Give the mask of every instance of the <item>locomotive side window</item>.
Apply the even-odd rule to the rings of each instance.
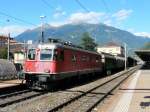
[[[82,56],[82,61],[86,61],[86,56],[84,56],[86,55]]]
[[[59,51],[56,49],[55,48],[54,53],[53,59],[59,61],[64,61],[64,50]]]
[[[60,51],[60,56],[59,58],[62,62],[64,59],[64,51]]]
[[[99,57],[96,57],[96,62],[99,62]]]
[[[53,58],[54,60],[58,60],[58,53],[57,49],[54,50],[54,54]]]
[[[51,60],[52,56],[52,50],[50,49],[41,49],[40,59],[43,60]]]
[[[73,62],[77,61],[76,56],[77,55],[72,55],[72,60]]]
[[[28,59],[31,60],[35,60],[35,49],[29,49],[28,52]]]

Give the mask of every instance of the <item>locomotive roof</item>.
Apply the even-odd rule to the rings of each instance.
[[[87,50],[72,46],[68,45],[66,45],[59,43],[43,43],[45,44],[40,44],[32,45],[28,48],[33,49],[37,49],[35,48],[44,49],[50,49],[61,48],[65,48],[69,49],[76,50],[84,52],[86,52],[94,54],[101,55],[105,57],[114,58],[124,60],[124,57],[114,56],[108,53],[101,52],[101,53],[96,52]]]
[[[28,48],[33,49],[37,49],[35,48],[44,49],[49,49],[62,48],[66,48],[70,49],[75,50],[86,52],[94,54],[101,55],[101,53],[96,52],[87,50],[80,48],[69,45],[65,45],[60,43],[45,43],[43,44],[33,45],[30,47]]]

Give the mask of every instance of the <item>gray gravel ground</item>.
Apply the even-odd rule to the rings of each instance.
[[[63,103],[80,94],[82,94],[82,93],[87,91],[94,87],[99,85],[111,79],[112,78],[117,76],[121,74],[119,73],[117,73],[117,74],[97,80],[93,82],[80,86],[69,89],[64,90],[62,91],[50,92],[46,94],[30,99],[25,101],[8,106],[4,107],[5,108],[0,108],[0,112],[46,112],[51,109]],[[105,91],[105,88],[104,89]]]
[[[94,104],[100,99],[114,87],[122,80],[127,76],[123,76],[118,78],[117,79],[112,81],[109,83],[104,85],[89,93],[85,96],[80,98],[80,99],[77,100],[65,107],[61,110],[58,111],[61,112],[86,112],[88,108],[92,106]]]

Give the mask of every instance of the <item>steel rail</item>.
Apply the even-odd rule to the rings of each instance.
[[[134,68],[131,70],[129,70],[125,72],[120,75],[113,78],[97,86],[87,91],[86,92],[74,97],[75,98],[72,98],[64,103],[59,105],[60,106],[57,106],[47,112],[54,112],[59,110],[68,105],[82,97],[95,90],[98,88],[100,88],[100,87],[105,85],[106,84],[107,84],[112,81],[128,73],[132,71],[136,71],[136,69]],[[109,96],[110,93],[111,92],[107,93]],[[92,108],[94,107],[93,105]],[[104,99],[104,98],[103,97],[103,99]],[[89,110],[90,110],[90,109],[89,108]]]

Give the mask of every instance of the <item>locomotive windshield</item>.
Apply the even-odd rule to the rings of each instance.
[[[29,49],[28,52],[28,59],[31,60],[35,60],[35,49]]]
[[[40,58],[40,60],[51,60],[52,58],[52,49],[41,49]]]

